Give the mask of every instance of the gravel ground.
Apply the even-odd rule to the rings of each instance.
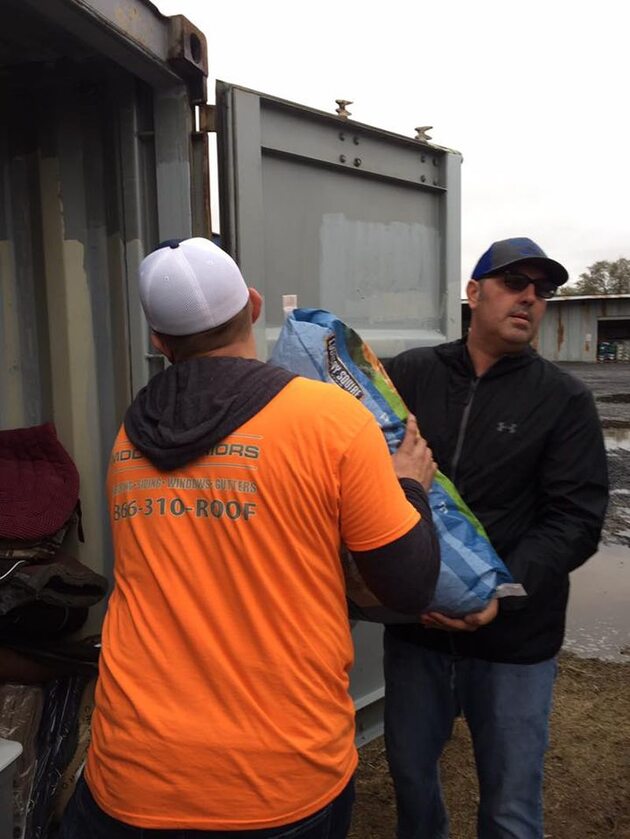
[[[605,429],[620,428],[630,428],[630,363],[560,363],[558,366],[574,375],[585,383],[594,395],[602,423]]]

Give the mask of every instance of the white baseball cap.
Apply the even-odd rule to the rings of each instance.
[[[139,272],[139,290],[141,303],[149,325],[154,331],[168,335],[190,335],[217,327],[227,322],[244,308],[249,298],[249,290],[236,263],[228,254],[206,238],[192,238],[184,240],[171,240],[164,242],[142,260]]]

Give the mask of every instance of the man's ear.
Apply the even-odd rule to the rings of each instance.
[[[254,288],[249,287],[249,295],[252,306],[252,324],[256,322],[259,318],[262,310],[263,299],[260,293]]]
[[[471,311],[476,308],[481,292],[481,286],[480,281],[470,279],[467,284],[466,289],[466,294]]]
[[[164,340],[162,336],[158,333],[152,331],[150,336],[152,345],[156,349],[166,357],[170,363],[174,363],[172,353],[167,344]]]

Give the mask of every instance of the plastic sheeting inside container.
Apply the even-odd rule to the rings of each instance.
[[[14,839],[25,839],[27,820],[35,776],[37,755],[36,744],[44,703],[44,690],[39,686],[16,684],[5,684],[0,687],[0,737],[20,742],[24,750],[16,763],[16,771],[13,783],[13,811]]]

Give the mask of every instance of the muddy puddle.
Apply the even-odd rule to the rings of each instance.
[[[607,450],[611,493],[604,533],[605,544],[601,544],[598,553],[583,566],[571,574],[571,594],[567,619],[567,631],[565,648],[578,655],[614,661],[630,661],[630,427],[618,428],[606,428],[604,433]]]
[[[571,574],[571,593],[567,621],[565,648],[578,655],[612,661],[630,661],[630,548],[616,544],[601,545],[599,552],[583,566]]]

